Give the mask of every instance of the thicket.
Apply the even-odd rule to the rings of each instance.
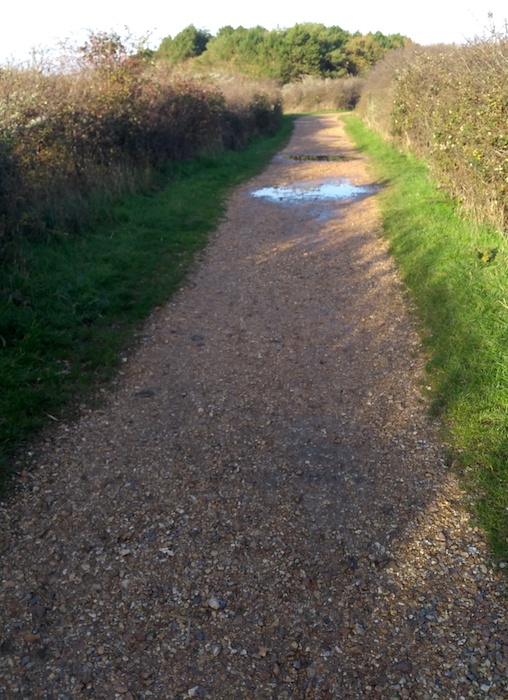
[[[145,182],[169,163],[225,148],[240,149],[252,135],[273,133],[280,121],[281,109],[277,96],[258,93],[253,86],[246,86],[241,103],[228,101],[217,85],[203,79],[174,76],[164,65],[157,65],[139,47],[134,50],[116,34],[91,34],[89,39],[63,67],[56,69],[0,68],[0,258],[16,257],[16,236],[71,234],[120,194]]]
[[[360,98],[365,80],[357,77],[337,78],[322,78],[307,76],[295,82],[284,85],[281,90],[282,100],[284,111],[288,113],[308,112],[328,110],[328,111],[353,110]]]
[[[375,67],[368,79],[358,106],[359,115],[372,127],[391,139],[399,146],[425,158],[437,183],[468,210],[479,223],[489,223],[508,234],[508,36],[493,33],[489,38],[475,41],[463,46],[409,47],[390,54]]]
[[[351,33],[337,26],[328,27],[322,24],[306,23],[297,24],[290,28],[269,31],[260,26],[250,28],[225,26],[214,36],[191,25],[173,38],[169,36],[164,39],[155,54],[156,58],[176,64],[186,61],[199,70],[242,74],[256,78],[270,78],[278,80],[285,84],[299,79],[304,76],[329,77],[363,76],[384,55],[391,49],[403,46],[411,40],[399,34],[384,35],[380,32],[365,34]]]

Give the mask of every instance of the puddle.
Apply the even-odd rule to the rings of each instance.
[[[338,155],[303,155],[295,154],[293,155],[288,155],[284,156],[284,159],[294,161],[312,161],[335,162],[340,162],[356,160],[350,156]]]
[[[262,188],[253,192],[252,196],[266,199],[271,201],[280,202],[304,202],[345,200],[369,195],[378,192],[381,188],[377,185],[370,185],[356,186],[352,184],[346,179],[338,179],[329,179],[318,184],[311,182],[296,183],[290,186],[268,187]]]

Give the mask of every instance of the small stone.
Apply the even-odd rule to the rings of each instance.
[[[40,640],[40,636],[36,634],[29,632],[25,634],[23,638],[26,643],[28,644],[32,644],[37,642]]]
[[[89,670],[85,670],[82,674],[80,678],[81,683],[85,686],[89,684],[92,680],[92,676]]]
[[[405,661],[403,661],[396,663],[393,667],[395,671],[398,671],[402,673],[408,674],[412,672],[412,666],[409,662]]]
[[[37,618],[43,618],[46,614],[46,608],[42,605],[37,604],[30,607],[33,616]]]
[[[215,610],[219,610],[221,608],[221,604],[219,600],[215,597],[211,597],[208,601],[208,605],[211,609]]]

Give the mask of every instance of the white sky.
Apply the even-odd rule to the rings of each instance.
[[[290,0],[191,0],[187,2],[123,0],[83,0],[76,2],[65,0],[12,0],[3,11],[0,26],[0,64],[12,59],[19,61],[27,60],[33,48],[55,48],[60,41],[68,38],[78,43],[85,35],[85,30],[115,30],[122,34],[125,26],[136,37],[150,34],[149,46],[156,48],[163,37],[176,34],[190,24],[206,29],[215,34],[219,28],[226,25],[250,27],[260,25],[268,29],[290,27],[297,23],[312,22],[339,26],[347,31],[401,33],[422,44],[463,42],[485,34],[491,23],[487,13],[492,12],[495,27],[500,31],[508,18],[508,0],[425,0],[421,2],[403,2],[399,0],[368,0],[342,3],[326,0],[319,2]]]

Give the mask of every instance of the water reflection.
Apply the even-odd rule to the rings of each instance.
[[[288,186],[268,187],[262,188],[253,192],[252,196],[266,199],[271,201],[280,202],[303,202],[344,200],[372,194],[379,191],[380,187],[376,185],[353,185],[348,179],[343,179],[331,178],[319,183],[313,182],[301,182]]]

